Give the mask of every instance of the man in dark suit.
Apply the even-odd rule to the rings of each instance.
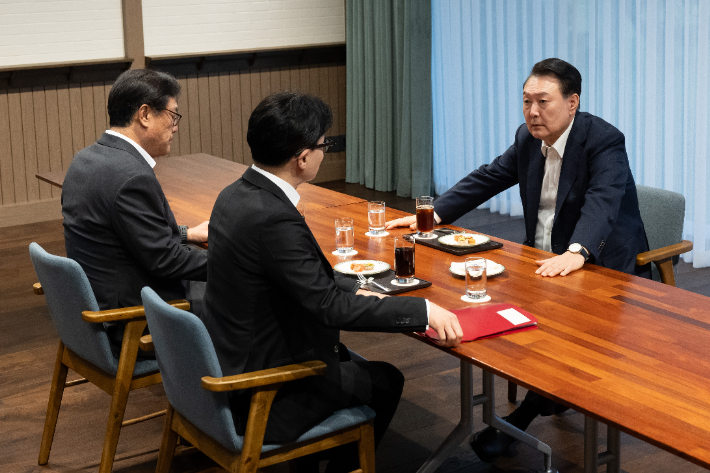
[[[305,221],[296,208],[299,198],[297,186],[314,178],[330,144],[323,136],[333,120],[330,108],[318,98],[293,92],[280,92],[263,99],[249,118],[247,137],[255,164],[238,180],[223,190],[217,200],[210,219],[209,254],[210,261],[203,319],[212,339],[224,374],[231,375],[317,359],[327,363],[327,375],[287,383],[279,390],[272,407],[265,435],[266,443],[290,441],[337,410],[354,405],[367,404],[375,410],[375,440],[379,442],[395,412],[403,387],[403,375],[388,363],[352,361],[339,341],[339,330],[399,332],[422,331],[428,324],[443,338],[442,345],[455,346],[460,342],[462,333],[455,315],[426,300],[412,297],[381,298],[360,289],[355,279],[336,276]],[[250,392],[232,395],[231,402],[238,432],[244,433]],[[338,462],[330,462],[328,471],[340,471],[352,457],[340,454]]]
[[[66,174],[62,190],[62,208],[67,256],[80,264],[87,275],[100,308],[105,309],[141,305],[140,290],[148,285],[166,300],[189,298],[197,308],[200,304],[205,285],[188,281],[205,281],[207,272],[207,252],[183,244],[207,241],[207,222],[190,229],[178,226],[160,185],[153,172],[154,158],[168,154],[180,117],[176,100],[180,92],[180,86],[176,79],[168,74],[149,70],[129,70],[118,77],[109,93],[108,104],[110,127],[95,143],[76,154]],[[121,323],[107,327],[114,348],[120,348],[123,330]]]
[[[582,78],[576,68],[562,60],[552,58],[541,61],[534,66],[523,87],[523,111],[526,123],[518,128],[513,145],[490,163],[472,172],[434,202],[437,223],[452,222],[500,192],[519,183],[527,235],[524,244],[558,254],[538,262],[536,273],[544,277],[564,276],[583,267],[586,262],[645,277],[650,277],[650,267],[636,267],[636,254],[649,250],[639,210],[635,184],[628,161],[623,134],[604,120],[579,110]],[[524,431],[538,414],[549,415],[555,412],[555,403],[530,391],[521,405],[506,420]],[[473,437],[472,446],[481,459],[490,462],[498,458],[513,441],[509,436],[489,427]],[[388,228],[414,224],[414,216],[388,222]]]

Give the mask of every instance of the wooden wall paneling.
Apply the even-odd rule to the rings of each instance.
[[[21,88],[20,95],[22,122],[22,128],[24,147],[25,177],[27,188],[27,200],[31,201],[40,199],[39,188],[39,183],[35,176],[38,172],[37,159],[37,148],[35,131],[32,88]]]
[[[81,85],[82,107],[84,134],[84,140],[82,149],[96,141],[96,132],[94,122],[95,122],[94,113],[95,115],[93,89],[91,84],[83,83]]]
[[[212,149],[211,155],[223,158],[228,159],[224,154],[222,143],[221,109],[220,104],[220,85],[218,73],[211,73],[207,75],[207,80],[209,92],[209,105],[211,145]]]
[[[58,96],[56,86],[47,86],[45,89],[45,94],[47,133],[47,140],[49,159],[49,171],[60,171],[63,169],[62,164],[62,151],[60,131],[60,122],[58,104]],[[61,190],[55,186],[50,186],[51,194],[52,198],[58,198],[61,194]]]
[[[346,135],[346,115],[346,67],[342,65],[337,66],[338,86],[339,94],[338,99],[341,112],[339,117],[341,134]]]
[[[231,114],[232,105],[230,81],[230,76],[228,72],[220,72],[218,77],[219,85],[219,103],[222,145],[223,158],[227,159],[231,161],[235,161],[235,156],[231,134],[232,134],[232,112]]]
[[[281,68],[270,68],[270,75],[271,83],[270,87],[271,93],[279,92],[284,89],[281,88],[281,74],[282,76]]]
[[[279,74],[280,80],[280,90],[291,90],[290,72],[290,68],[282,67]]]
[[[310,80],[310,75],[308,66],[299,68],[300,84],[301,90],[306,93],[312,94],[312,90]]]
[[[246,132],[248,129],[248,121],[253,109],[251,99],[251,88],[252,74],[248,71],[239,71],[240,87],[241,109],[243,136],[242,147],[243,151],[241,163],[248,165],[252,165],[251,153],[246,138]]]
[[[251,104],[250,109],[250,113],[254,110],[259,103],[263,97],[262,98],[261,76],[260,71],[254,71],[250,73],[250,85],[251,87],[249,99]]]
[[[176,77],[181,86],[181,92],[178,101],[178,112],[183,116],[178,125],[178,130],[173,136],[173,142],[170,155],[176,156],[190,154],[189,140],[190,128],[188,91],[187,86],[186,75]]]
[[[10,116],[8,101],[8,93],[5,91],[0,91],[0,191],[1,189],[0,198],[3,205],[15,203],[15,190],[13,170],[13,161],[11,141]]]
[[[82,97],[80,84],[71,84],[69,87],[69,94],[72,128],[71,126],[72,136],[72,157],[80,150],[84,148],[84,120],[82,108]]]
[[[189,121],[190,153],[198,153],[202,151],[201,144],[200,121],[200,109],[199,102],[198,81],[196,74],[186,76],[188,96],[188,116],[186,117]]]
[[[37,166],[38,172],[46,172],[51,170],[50,163],[48,131],[48,123],[46,99],[46,93],[44,87],[34,87],[32,91],[33,115],[36,143],[36,148]],[[40,181],[33,175],[28,177],[28,181],[33,180],[37,182],[39,189],[39,195],[40,199],[48,199],[52,197],[52,186],[45,182]]]
[[[235,162],[244,163],[244,145],[246,133],[246,123],[242,123],[242,103],[240,83],[240,75],[237,71],[229,74],[230,95],[231,99],[230,103],[231,119],[231,131],[230,136],[232,141],[233,157]]]
[[[290,85],[290,90],[297,91],[303,91],[301,87],[301,83],[300,76],[301,78],[299,67],[294,67],[289,69]]]
[[[198,74],[197,78],[199,101],[200,118],[199,122],[201,141],[201,152],[209,154],[213,154],[211,138],[210,107],[209,82],[207,74]]]
[[[324,95],[321,90],[321,81],[320,70],[323,68],[316,66],[311,67],[307,68],[309,75],[309,80],[310,86],[309,93],[318,97],[325,100]]]
[[[95,82],[92,86],[94,113],[94,139],[92,142],[97,140],[108,128],[107,103],[107,97],[105,94],[105,86],[103,82]]]
[[[8,95],[9,117],[11,136],[12,159],[13,165],[13,178],[15,190],[14,199],[15,203],[27,202],[27,187],[25,169],[24,144],[23,135],[21,105],[20,102],[20,93],[19,89],[8,89]]]
[[[66,170],[69,166],[75,153],[74,153],[72,117],[72,105],[70,97],[70,88],[66,86],[60,86],[56,88],[57,94],[57,102],[59,118],[59,133],[61,145],[61,151],[62,169]]]
[[[337,66],[331,64],[329,67],[325,68],[327,76],[326,85],[327,83],[327,96],[328,98],[327,103],[331,106],[333,113],[333,122],[330,134],[333,135],[338,135],[342,134],[340,126],[340,114],[341,112],[339,100],[338,82],[337,71]]]

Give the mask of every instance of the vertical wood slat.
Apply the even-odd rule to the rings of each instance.
[[[326,80],[328,95],[328,103],[331,107],[333,112],[333,122],[330,134],[333,135],[341,135],[340,121],[339,119],[341,111],[340,107],[337,78],[337,66],[331,65],[326,68],[327,80]]]
[[[246,130],[248,130],[248,123],[249,117],[253,108],[251,102],[251,74],[245,71],[239,72],[240,84],[241,109],[243,136],[242,147],[243,151],[242,158],[242,163],[250,166],[253,162],[246,138]]]
[[[219,95],[219,108],[221,119],[221,133],[223,158],[228,160],[235,161],[235,158],[232,145],[231,133],[232,129],[231,120],[231,95],[229,79],[229,74],[225,72],[219,74],[218,78],[220,94]]]
[[[92,84],[94,116],[94,136],[93,140],[87,140],[87,146],[95,141],[108,129],[107,108],[107,96],[105,96],[105,88],[103,82],[96,82]]]
[[[58,97],[57,88],[53,86],[45,88],[46,114],[48,147],[49,157],[49,171],[59,171],[63,169],[62,164],[62,150],[59,118]],[[58,198],[61,194],[61,190],[51,185],[51,197]]]
[[[94,108],[93,103],[94,101],[92,85],[83,83],[81,85],[82,111],[84,128],[83,143],[80,149],[82,149],[88,146],[96,140],[95,133],[96,133],[94,123]]]
[[[199,75],[197,80],[199,101],[200,119],[199,123],[201,140],[201,151],[208,154],[213,154],[211,135],[210,108],[209,85],[208,75]]]
[[[247,126],[242,123],[242,102],[240,90],[240,73],[232,73],[229,75],[230,91],[230,95],[232,99],[230,103],[230,109],[232,118],[231,122],[232,126],[230,135],[232,140],[233,157],[235,162],[244,162],[244,155],[243,142],[246,138],[246,133],[243,129]]]
[[[9,117],[11,136],[11,150],[13,166],[13,178],[15,190],[14,201],[16,203],[27,202],[27,187],[25,171],[24,142],[23,138],[22,117],[20,101],[20,91],[17,89],[9,89],[8,94]]]
[[[71,116],[72,128],[71,126],[72,136],[72,156],[84,147],[84,131],[82,107],[82,100],[81,87],[77,84],[69,85],[69,101]]]
[[[8,93],[3,90],[0,94],[0,184],[1,192],[0,196],[3,205],[11,204],[15,203],[15,190],[13,168],[10,123],[10,115],[8,101]]]
[[[224,158],[222,143],[221,116],[220,113],[220,87],[218,73],[211,73],[206,76],[206,80],[208,85],[210,126],[210,138],[212,150],[212,155]]]
[[[37,166],[38,172],[46,172],[50,170],[49,144],[47,122],[46,93],[44,87],[34,87],[32,90],[32,100],[33,104],[32,117],[34,122],[36,146]],[[33,175],[28,175],[28,181],[34,181],[38,183],[39,187],[39,195],[40,199],[47,199],[52,197],[52,186],[45,182],[40,182],[35,179]]]
[[[193,74],[186,77],[188,93],[188,107],[190,126],[189,124],[190,138],[190,153],[198,153],[202,151],[200,125],[200,103],[198,87],[198,76]]]
[[[37,172],[37,155],[35,129],[33,115],[33,100],[31,88],[21,88],[20,92],[21,114],[24,149],[25,176],[27,188],[27,201],[39,200],[39,184],[36,178],[34,177]]]
[[[189,148],[190,138],[189,102],[189,94],[187,86],[186,76],[179,76],[177,79],[181,86],[181,94],[178,103],[178,107],[179,113],[184,116],[179,123],[178,127],[178,131],[174,136],[174,140],[171,151],[171,155],[179,155],[190,154]]]
[[[61,151],[62,169],[67,169],[74,155],[74,135],[72,123],[71,103],[69,87],[57,87],[57,101],[59,117],[59,131],[61,146]]]

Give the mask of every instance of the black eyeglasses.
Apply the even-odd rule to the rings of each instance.
[[[319,148],[323,148],[323,153],[328,153],[330,148],[336,143],[329,138],[325,138],[323,143],[314,145],[312,147],[304,148],[297,152],[294,156],[299,156],[304,150],[308,149],[312,149],[314,150]]]
[[[182,115],[178,113],[166,108],[164,110],[170,113],[172,117],[173,125],[173,126],[177,126],[182,117]]]

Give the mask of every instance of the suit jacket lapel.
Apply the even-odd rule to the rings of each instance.
[[[539,206],[542,183],[544,172],[545,157],[542,153],[541,148],[541,140],[537,139],[532,139],[527,145],[528,147],[527,154],[530,158],[529,166],[527,175],[526,192],[526,212],[529,216],[526,220],[526,235],[531,244],[534,244],[535,230],[537,223],[537,217]]]
[[[577,171],[586,140],[586,135],[583,122],[583,117],[577,114],[574,124],[570,132],[563,156],[555,208],[555,216],[559,215],[562,206],[578,174]]]

